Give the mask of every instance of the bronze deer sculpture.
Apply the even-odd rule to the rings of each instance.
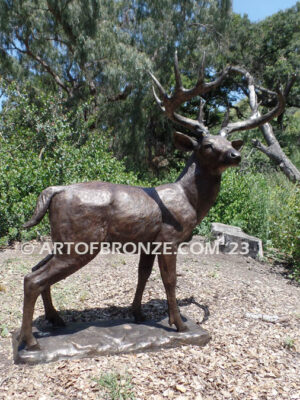
[[[184,151],[191,151],[192,155],[175,183],[166,184],[153,188],[144,188],[96,181],[62,186],[47,187],[39,196],[33,217],[23,226],[27,228],[38,224],[49,209],[52,242],[69,243],[116,242],[171,243],[172,254],[158,254],[158,262],[167,297],[170,327],[174,323],[179,333],[187,329],[182,320],[177,305],[175,292],[176,280],[176,250],[180,243],[191,239],[194,228],[204,217],[215,202],[220,186],[222,172],[228,167],[237,166],[241,159],[239,151],[243,143],[241,140],[228,141],[225,136],[235,131],[252,129],[278,116],[284,109],[284,99],[281,93],[277,93],[278,101],[276,107],[264,115],[252,115],[247,121],[230,123],[227,117],[219,135],[211,135],[203,120],[203,102],[200,101],[200,112],[196,120],[184,117],[176,112],[180,105],[196,96],[201,96],[219,86],[233,69],[229,66],[213,81],[204,83],[204,61],[195,87],[191,89],[183,88],[178,66],[177,56],[175,53],[175,71],[176,85],[173,96],[169,96],[156,78],[151,75],[159,91],[161,100],[153,88],[155,98],[162,111],[173,121],[189,129],[190,136],[177,132],[174,135],[175,146]],[[24,277],[24,302],[22,326],[19,335],[19,343],[25,342],[27,350],[35,350],[39,348],[38,342],[32,333],[32,322],[35,303],[38,296],[42,295],[46,319],[57,325],[65,324],[52,304],[50,286],[67,277],[85,265],[97,255],[97,250],[89,254],[78,254],[73,249],[69,252],[49,255],[33,268],[31,273]],[[140,253],[137,287],[132,307],[136,322],[142,321],[141,302],[146,283],[151,273],[155,255]]]

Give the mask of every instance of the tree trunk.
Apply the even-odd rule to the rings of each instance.
[[[284,153],[279,143],[274,134],[272,125],[268,122],[260,126],[260,130],[262,131],[264,138],[267,144],[267,146],[264,145],[257,139],[252,140],[253,146],[268,156],[281,170],[286,176],[289,180],[295,183],[300,184],[300,172]],[[248,83],[248,94],[250,107],[253,113],[252,117],[260,117],[260,112],[258,109],[259,104],[258,104],[254,81],[253,77],[247,71],[245,75]],[[287,95],[295,81],[295,77],[294,75],[286,87],[285,94]],[[265,92],[266,90],[260,87],[260,91],[261,90]],[[268,91],[266,92],[273,93]]]
[[[286,176],[289,180],[295,183],[300,184],[300,171],[296,167],[285,154],[282,149],[279,143],[274,134],[271,124],[267,123],[260,127],[263,134],[265,140],[268,146],[264,146],[260,141],[256,139],[252,140],[254,147],[261,151],[269,157],[281,170]]]

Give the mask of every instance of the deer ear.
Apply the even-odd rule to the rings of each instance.
[[[231,143],[232,147],[236,150],[240,150],[242,147],[244,143],[244,141],[240,139],[236,139],[238,140],[233,140]]]
[[[197,141],[190,137],[184,134],[179,132],[175,132],[174,135],[174,143],[177,149],[184,151],[192,151],[197,147],[198,143]]]

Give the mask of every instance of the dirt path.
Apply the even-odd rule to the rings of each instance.
[[[178,282],[177,297],[180,301],[182,313],[201,323],[205,310],[210,312],[202,326],[212,334],[211,342],[203,348],[188,346],[151,353],[101,357],[92,359],[73,360],[34,366],[13,365],[9,332],[20,326],[22,311],[22,278],[41,257],[35,252],[32,256],[24,256],[19,249],[8,249],[0,253],[0,399],[102,399],[109,398],[107,391],[95,381],[108,372],[121,374],[121,383],[124,387],[123,398],[132,398],[130,393],[134,392],[136,399],[238,399],[277,399],[300,400],[300,288],[292,284],[269,266],[244,257],[225,255],[182,255],[178,257]],[[98,257],[90,264],[63,282],[56,285],[53,291],[54,301],[66,321],[77,320],[111,319],[130,315],[129,306],[134,295],[137,273],[137,256],[110,255]],[[144,295],[145,312],[150,317],[158,317],[166,312],[165,294],[156,264]],[[42,302],[38,300],[35,313],[36,323],[44,324]],[[276,323],[253,318],[253,314],[263,314],[281,317]],[[132,389],[126,392],[127,379],[131,379]],[[191,302],[191,296],[205,308],[200,308]]]

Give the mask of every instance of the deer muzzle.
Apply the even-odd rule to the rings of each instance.
[[[230,164],[238,165],[239,164],[241,160],[241,156],[240,152],[234,149],[230,149],[227,153],[226,157],[227,159]]]

